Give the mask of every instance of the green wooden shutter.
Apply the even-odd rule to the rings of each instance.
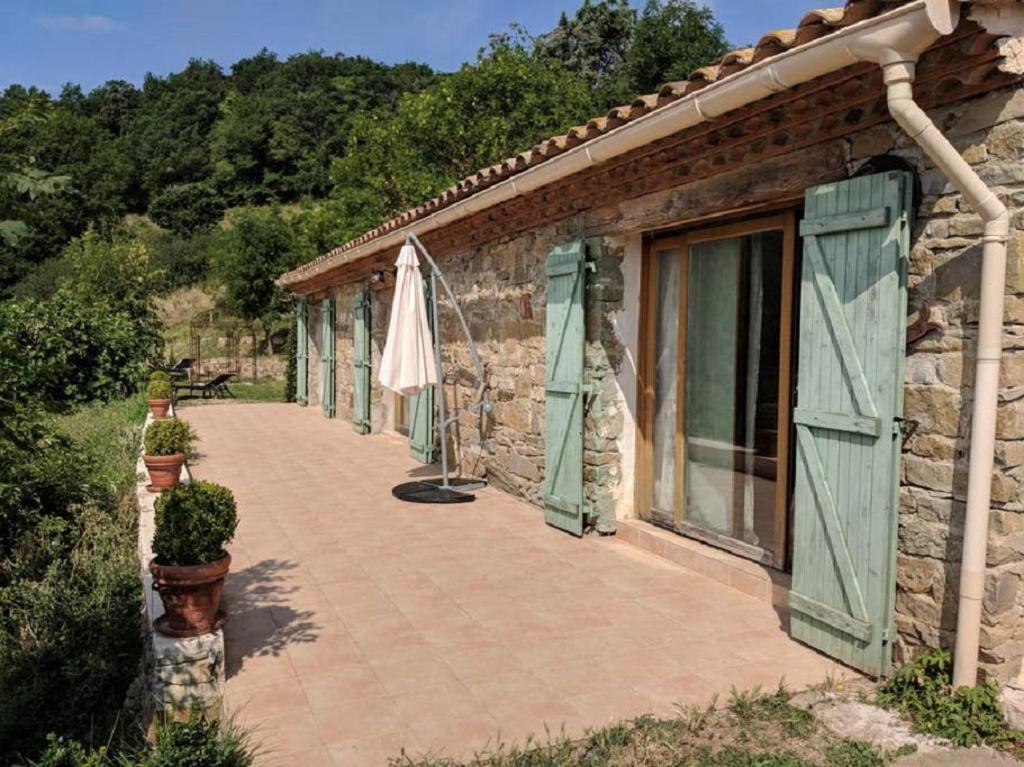
[[[423,463],[430,464],[434,462],[436,441],[434,427],[434,388],[430,387],[414,395],[409,396],[406,401],[406,405],[409,409],[409,438],[410,452],[413,458]],[[431,309],[431,290],[429,281],[424,281],[424,293],[427,305],[428,323],[433,333],[433,315]]]
[[[322,330],[323,348],[321,358],[322,406],[323,414],[329,418],[333,418],[335,413],[336,342],[335,327],[335,302],[333,298],[325,298],[322,303]]]
[[[582,535],[584,526],[583,436],[585,331],[584,312],[585,276],[587,266],[585,244],[580,240],[551,249],[547,264],[545,420],[545,477],[544,492],[545,518],[547,523],[577,535]]]
[[[306,406],[308,399],[308,306],[306,297],[298,298],[297,304],[296,319],[297,324],[296,341],[296,402],[302,406]]]
[[[906,307],[906,284],[912,180],[905,172],[889,172],[807,189],[801,232],[803,245],[797,398],[793,419],[796,436],[794,504],[793,578],[790,599],[792,636],[873,675],[888,673],[891,663],[894,616],[897,505]]]
[[[371,380],[370,323],[371,293],[367,290],[361,290],[356,294],[354,312],[354,324],[353,368],[354,376],[353,414],[353,426],[356,432],[363,434],[370,432],[370,386]]]

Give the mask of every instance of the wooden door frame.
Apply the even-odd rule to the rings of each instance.
[[[653,441],[655,353],[658,277],[658,253],[678,248],[680,258],[678,344],[676,393],[675,490],[676,500],[673,517],[675,531],[692,535],[697,532],[683,517],[685,506],[685,465],[683,443],[685,416],[686,322],[689,245],[773,230],[783,231],[782,276],[779,331],[780,348],[779,364],[775,509],[771,551],[765,551],[724,536],[699,535],[702,540],[779,569],[787,567],[790,499],[792,387],[794,300],[796,272],[796,211],[791,209],[741,221],[713,225],[671,234],[652,233],[644,236],[641,255],[640,298],[637,346],[637,406],[634,499],[638,516],[650,520],[653,488]]]
[[[409,404],[406,396],[392,391],[394,412],[393,425],[393,431],[408,438],[410,437],[410,427],[402,422],[408,415]]]

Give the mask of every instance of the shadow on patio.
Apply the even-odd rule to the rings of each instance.
[[[793,689],[846,673],[839,665],[788,639],[772,606],[612,537],[575,539],[545,526],[539,510],[498,490],[483,490],[475,503],[451,507],[407,505],[393,499],[389,489],[419,468],[397,436],[357,436],[347,422],[324,419],[317,409],[280,404],[248,405],[226,404],[197,408],[182,414],[198,429],[205,455],[194,474],[229,485],[239,499],[240,521],[227,590],[228,703],[243,724],[255,724],[275,764],[383,764],[402,749],[459,756],[501,736],[506,741],[564,727],[569,734],[641,713],[672,714],[678,704],[707,703],[713,694],[756,685],[771,689],[783,678]]]

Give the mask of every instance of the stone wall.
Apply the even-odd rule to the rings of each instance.
[[[454,439],[458,467],[467,475],[487,476],[492,484],[540,506],[543,502],[546,261],[550,249],[579,235],[573,222],[562,222],[439,260],[459,300],[485,370],[493,409],[489,415],[468,414],[459,422]],[[586,399],[584,474],[586,499],[598,515],[612,525],[615,517],[615,490],[621,476],[621,456],[615,443],[623,429],[623,407],[614,378],[622,362],[621,345],[610,322],[611,313],[622,306],[621,240],[588,239],[588,256],[596,265],[596,272],[588,273],[586,303],[586,376],[595,392]],[[446,295],[439,296],[445,352],[458,376],[447,387],[447,402],[469,408],[475,399],[472,361],[460,326]]]
[[[308,371],[308,391],[307,404],[311,407],[321,407],[321,378],[322,324],[322,316],[320,302],[309,301],[307,315],[308,343],[308,359],[307,363]]]
[[[908,324],[920,320],[927,333],[908,344],[904,414],[910,426],[901,465],[901,499],[896,601],[900,656],[905,659],[917,645],[951,646],[956,622],[959,569],[966,490],[976,334],[982,223],[937,170],[895,127],[888,124],[850,140],[851,167],[872,155],[890,154],[905,158],[919,174],[922,196],[917,211],[910,265]],[[1024,510],[1020,493],[1024,462],[1024,173],[1024,92],[1002,92],[932,113],[933,118],[986,182],[993,186],[1011,212],[1011,226],[996,464],[993,480],[989,543],[989,571],[984,610],[982,662],[1002,682],[1015,673],[1024,650]]]

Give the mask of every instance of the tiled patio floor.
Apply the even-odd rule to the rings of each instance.
[[[794,688],[846,673],[840,666],[787,638],[772,607],[614,538],[575,538],[546,527],[538,509],[495,490],[482,491],[474,504],[442,507],[401,504],[390,496],[391,486],[426,470],[409,459],[404,441],[394,436],[358,437],[346,422],[322,419],[318,409],[276,404],[225,404],[182,409],[201,437],[196,476],[230,485],[239,501],[241,519],[225,596],[227,608],[228,702],[242,723],[256,725],[270,765],[383,765],[401,750],[463,755],[500,736],[506,741],[564,726],[568,733],[646,712],[671,713],[676,703],[706,703],[712,695],[757,684],[774,687],[782,676]]]

